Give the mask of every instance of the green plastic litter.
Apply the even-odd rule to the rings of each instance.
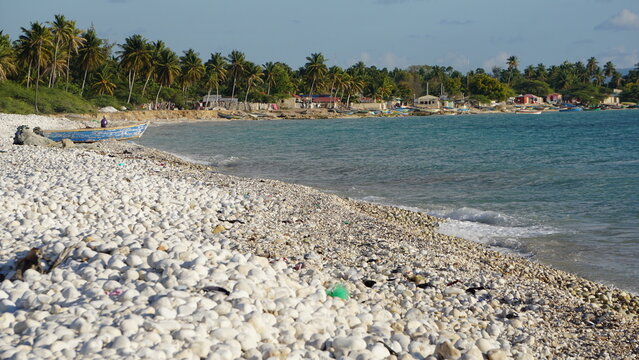
[[[125,166],[125,163],[119,163],[118,166]]]
[[[349,296],[349,293],[347,289],[341,284],[335,284],[325,292],[328,296],[335,297],[346,300]]]

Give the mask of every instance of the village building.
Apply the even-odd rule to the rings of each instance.
[[[601,104],[611,106],[619,106],[620,104],[620,95],[622,91],[623,90],[615,89],[614,88],[613,93],[612,93],[607,96],[601,103]]]
[[[440,106],[440,101],[438,97],[430,95],[425,95],[415,99],[414,106],[424,108],[432,108],[430,109],[439,108]]]
[[[551,104],[557,104],[561,103],[563,99],[561,94],[557,93],[553,93],[546,96],[546,102],[550,103]]]
[[[514,98],[514,102],[515,104],[524,105],[532,105],[539,104],[542,102],[541,98],[536,96],[537,95],[529,94],[525,94],[523,95],[519,95]]]

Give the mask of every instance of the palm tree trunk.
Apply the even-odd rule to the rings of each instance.
[[[234,94],[236,86],[236,80],[237,76],[235,75],[234,76],[233,86],[231,99],[232,98],[234,98]]]
[[[251,84],[251,82],[248,83],[247,91],[245,97],[245,106],[247,103],[248,95],[250,90]]]
[[[216,84],[216,107],[219,107],[219,86],[220,85]]]
[[[40,69],[40,65],[41,55],[39,50],[38,55],[37,74],[36,79],[35,98],[35,112],[37,113],[39,112],[38,107],[38,93],[39,85]]]
[[[65,91],[68,91],[69,78],[70,68],[71,49],[71,46],[70,45],[69,50],[67,57],[67,63],[66,76],[66,80]]]
[[[156,95],[155,103],[155,107],[157,110],[158,99],[159,101],[159,95],[162,88],[162,87],[161,83],[160,86]]]
[[[309,108],[313,107],[312,106],[312,96],[314,85],[316,78],[314,75],[312,83],[310,90],[309,97]]]
[[[86,69],[84,74],[83,79],[80,95],[82,96],[84,87],[85,86],[86,76],[87,78],[88,69]]]
[[[207,96],[206,108],[208,109],[210,105],[210,94],[212,90],[212,87],[209,87],[208,91]]]
[[[55,73],[57,62],[57,56],[59,44],[59,39],[60,41],[59,37],[56,41],[56,43],[54,53],[53,65],[49,81],[49,86],[47,87],[51,88],[53,83],[55,82]]]
[[[129,87],[129,93],[127,101],[128,104],[130,104],[130,99],[131,97],[134,84],[136,73],[137,72],[133,71],[132,79],[130,80]]]
[[[142,96],[144,96],[145,95],[145,91],[149,81],[150,81],[150,78],[152,73],[150,72],[145,81],[145,82],[142,92]]]
[[[31,65],[31,61],[30,59],[29,64],[27,78],[27,83],[26,87],[29,88],[30,88],[30,82],[31,78],[30,76],[31,72],[31,68],[32,64]]]

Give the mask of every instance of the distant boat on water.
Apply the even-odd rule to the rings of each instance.
[[[44,130],[43,132],[46,137],[54,141],[60,141],[64,139],[69,139],[74,142],[79,143],[90,143],[105,140],[124,140],[138,138],[142,136],[148,125],[148,123],[143,124],[113,127],[101,128],[70,129],[72,130]]]

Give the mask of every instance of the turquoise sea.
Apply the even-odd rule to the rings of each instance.
[[[194,161],[213,165],[221,172],[241,176],[269,178],[308,185],[343,196],[409,208],[452,220],[441,227],[441,232],[488,244],[502,251],[515,253],[591,279],[639,293],[639,110],[570,113],[508,114],[352,119],[208,122],[152,126],[137,143],[167,151]]]

